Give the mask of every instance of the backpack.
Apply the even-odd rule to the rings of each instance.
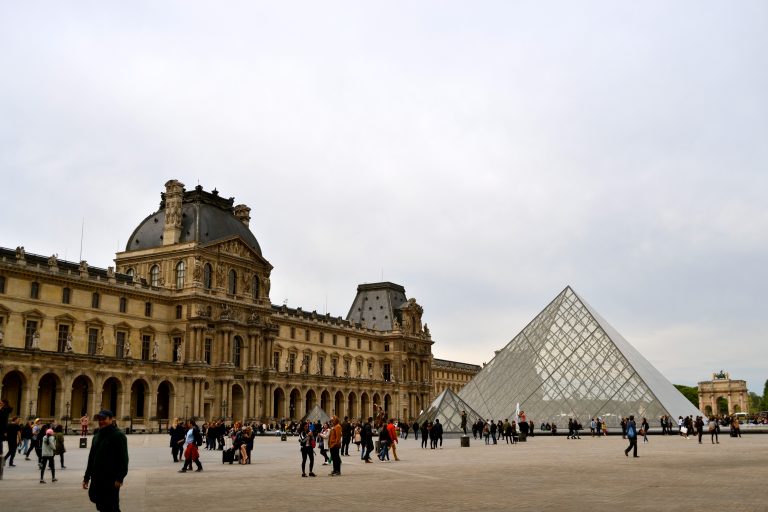
[[[203,438],[201,433],[199,429],[194,427],[193,432],[193,436],[196,446],[201,446],[203,443]]]
[[[636,437],[636,433],[634,424],[632,423],[630,423],[627,428],[627,437],[632,438]]]

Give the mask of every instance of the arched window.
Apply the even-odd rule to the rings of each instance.
[[[132,279],[135,277],[135,272],[133,268],[128,268],[124,274]]]
[[[228,293],[235,296],[237,289],[237,275],[234,269],[229,271],[228,284]]]
[[[205,263],[203,270],[203,285],[205,289],[212,289],[212,267],[209,263]]]
[[[175,270],[176,276],[176,288],[181,290],[184,286],[185,270],[185,265],[184,261],[179,261],[176,266]]]
[[[159,286],[160,273],[160,269],[158,265],[153,265],[150,270],[150,282],[151,286],[155,287]]]
[[[258,276],[254,275],[252,285],[252,292],[254,300],[259,298],[259,280]]]

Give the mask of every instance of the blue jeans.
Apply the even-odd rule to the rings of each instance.
[[[388,449],[388,441],[380,441],[381,447],[381,449],[378,456],[383,461],[385,456],[387,460],[389,460]]]

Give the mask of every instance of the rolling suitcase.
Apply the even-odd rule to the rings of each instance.
[[[223,460],[222,461],[223,464],[230,463],[228,464],[233,464],[235,460],[235,449],[233,448],[230,448],[223,450],[222,455]]]

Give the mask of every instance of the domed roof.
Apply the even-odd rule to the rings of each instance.
[[[238,236],[261,256],[261,250],[256,238],[244,221],[235,216],[233,206],[234,198],[224,199],[218,196],[216,189],[211,193],[203,191],[200,185],[194,191],[184,192],[182,208],[181,233],[178,243],[197,242],[202,244]],[[145,218],[133,232],[126,246],[126,251],[135,251],[162,247],[166,213],[165,208],[165,194],[161,194],[162,199],[159,210]]]

